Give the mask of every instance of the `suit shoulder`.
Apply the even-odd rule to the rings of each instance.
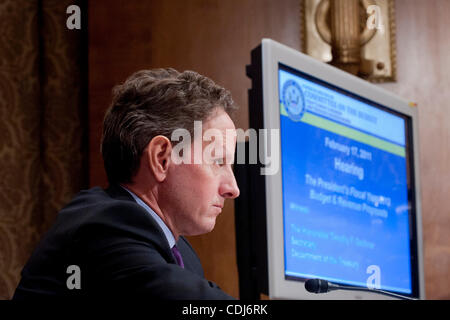
[[[99,187],[81,191],[58,213],[54,228],[54,232],[58,234],[65,234],[72,239],[100,233],[131,234],[136,237],[149,240],[157,239],[163,236],[161,229],[147,211],[138,204],[123,190],[124,193],[112,195],[105,190]]]

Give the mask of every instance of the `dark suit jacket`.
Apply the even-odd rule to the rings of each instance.
[[[148,212],[134,201],[130,194],[119,186],[113,186],[105,190],[98,187],[82,191],[64,208],[59,213],[55,223],[41,241],[22,271],[22,278],[15,292],[13,299],[21,299],[51,297],[104,297],[109,296],[130,298],[134,296],[162,299],[232,299],[217,286],[204,278],[202,266],[196,254],[186,239],[181,236],[177,243],[185,265],[184,269],[177,265],[163,232]],[[81,289],[69,290],[66,282],[72,274],[66,271],[71,264],[80,267]]]

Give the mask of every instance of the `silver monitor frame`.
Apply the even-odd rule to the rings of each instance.
[[[279,88],[278,79],[279,62],[338,87],[385,106],[412,118],[412,135],[413,146],[416,211],[416,230],[418,262],[419,292],[419,299],[425,299],[422,234],[419,159],[418,146],[418,115],[417,108],[412,106],[405,100],[381,88],[324,63],[318,61],[291,48],[269,39],[263,39],[261,44],[262,58],[262,71],[263,113],[264,128],[271,129],[280,129]],[[268,290],[270,298],[279,299],[386,299],[387,297],[379,294],[356,291],[336,291],[320,295],[308,293],[305,289],[302,281],[285,280],[284,255],[282,189],[282,182],[281,169],[276,174],[265,176],[267,219]]]

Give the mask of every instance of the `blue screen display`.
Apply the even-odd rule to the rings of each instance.
[[[412,288],[408,188],[406,133],[406,122],[404,118],[364,100],[301,73],[279,66],[280,123],[283,205],[285,274],[286,278],[319,278],[343,284],[372,287],[407,294],[412,293]]]

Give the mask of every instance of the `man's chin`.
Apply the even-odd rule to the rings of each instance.
[[[216,219],[214,217],[213,221],[208,224],[205,228],[206,232],[205,230],[205,233],[209,233],[209,232],[213,231],[214,227],[215,227],[215,223]]]
[[[210,217],[203,225],[203,230],[201,234],[209,233],[209,232],[213,231],[213,230],[215,226],[216,221],[216,217],[214,216],[215,217]]]
[[[215,217],[213,218],[210,219],[212,220],[207,219],[210,221],[206,221],[200,226],[196,226],[198,227],[194,230],[193,230],[187,234],[183,234],[185,235],[192,236],[196,236],[205,234],[209,233],[214,230],[215,224]]]

